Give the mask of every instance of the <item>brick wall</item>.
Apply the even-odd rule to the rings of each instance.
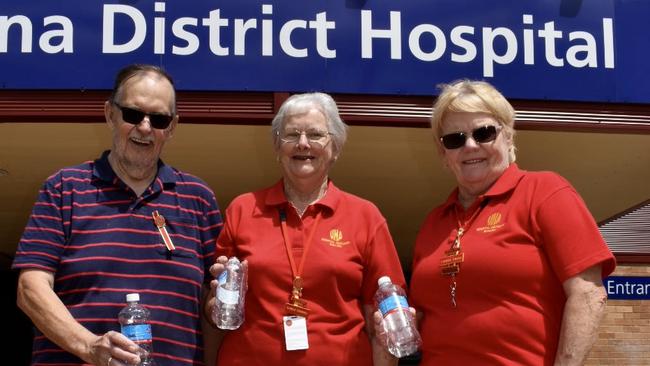
[[[615,365],[619,366],[632,365],[650,365],[650,300],[608,300],[607,311],[600,328],[598,340],[591,352],[590,356],[585,365],[589,366],[598,365]],[[646,264],[640,265],[620,264],[612,275],[621,276],[637,276],[650,277],[650,265]]]

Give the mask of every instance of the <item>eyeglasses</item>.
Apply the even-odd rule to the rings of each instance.
[[[146,113],[142,111],[135,109],[127,107],[122,106],[116,102],[111,102],[121,110],[122,115],[122,119],[126,122],[131,124],[136,125],[140,124],[147,115],[151,126],[156,129],[165,129],[169,126],[172,121],[174,117],[169,115],[154,113]]]
[[[328,137],[333,134],[327,131],[313,130],[301,131],[297,130],[289,131],[278,132],[278,135],[283,143],[288,143],[297,144],[299,141],[302,135],[305,135],[311,147],[318,147],[322,148],[326,146],[329,141]]]
[[[493,125],[487,125],[475,129],[471,131],[471,136],[474,141],[481,144],[493,141],[497,138],[498,134],[502,127]],[[444,135],[439,139],[447,150],[457,149],[464,146],[468,137],[468,134],[464,132],[457,132]]]

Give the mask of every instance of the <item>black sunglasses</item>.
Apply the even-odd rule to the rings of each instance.
[[[487,143],[495,140],[502,126],[487,125],[474,129],[471,133],[471,137],[478,143]],[[449,150],[461,148],[465,145],[467,138],[467,133],[463,132],[456,132],[442,136],[440,139],[444,147]]]
[[[121,111],[122,115],[122,119],[126,122],[135,125],[137,125],[141,123],[145,116],[148,116],[150,124],[153,128],[158,129],[165,129],[169,126],[173,119],[173,116],[163,114],[151,113],[146,113],[142,111],[135,109],[127,107],[122,106],[116,102],[113,102],[114,105],[118,107]]]

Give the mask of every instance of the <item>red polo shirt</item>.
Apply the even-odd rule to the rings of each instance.
[[[487,193],[465,212],[459,204],[456,190],[445,203],[432,211],[423,223],[416,242],[411,289],[412,306],[425,314],[421,324],[423,365],[552,365],[556,354],[565,300],[562,282],[597,264],[603,264],[603,277],[613,272],[615,260],[602,238],[594,221],[581,198],[568,182],[556,174],[548,172],[524,172],[513,163]],[[477,214],[460,240],[465,257],[457,277],[457,309],[450,306],[450,278],[441,276],[439,263],[441,258],[456,237],[458,222],[455,212],[460,212],[460,221],[464,222]]]
[[[395,283],[403,285],[404,280],[398,257],[385,219],[373,203],[341,191],[330,182],[325,196],[307,209],[301,220],[283,194],[283,184],[281,180],[270,188],[237,197],[226,210],[224,229],[217,242],[217,255],[236,256],[249,262],[248,292],[246,296],[245,323],[237,330],[228,332],[221,345],[217,364],[223,365],[372,365],[372,355],[362,310],[363,304],[372,304],[378,277],[389,275]],[[279,209],[286,211],[288,229],[296,266],[300,261],[305,243],[312,230],[316,230],[305,261],[303,273],[304,284],[303,297],[311,311],[307,319],[309,350],[286,351],[282,323],[285,305],[288,301],[292,287],[292,273],[280,226]],[[316,215],[322,216],[314,228]]]

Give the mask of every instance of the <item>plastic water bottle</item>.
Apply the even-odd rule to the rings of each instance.
[[[213,309],[212,318],[213,322],[221,329],[233,330],[239,328],[244,320],[244,308],[246,285],[246,271],[239,260],[235,257],[231,257],[226,264],[225,269],[218,277],[219,284],[216,293],[216,305]]]
[[[410,312],[405,293],[401,287],[393,284],[391,280],[388,276],[384,276],[378,279],[378,289],[375,295],[375,303],[383,317],[382,324],[386,337],[386,345],[389,352],[396,357],[400,358],[407,356],[416,352],[421,344],[421,339],[416,327],[415,321],[412,313]]]
[[[149,323],[150,313],[146,308],[139,304],[140,297],[138,293],[132,293],[126,295],[127,306],[119,312],[118,319],[121,325],[121,333],[140,346],[139,356],[141,361],[137,366],[154,366],[155,364],[152,355],[153,350],[152,345],[152,336],[151,327]]]

